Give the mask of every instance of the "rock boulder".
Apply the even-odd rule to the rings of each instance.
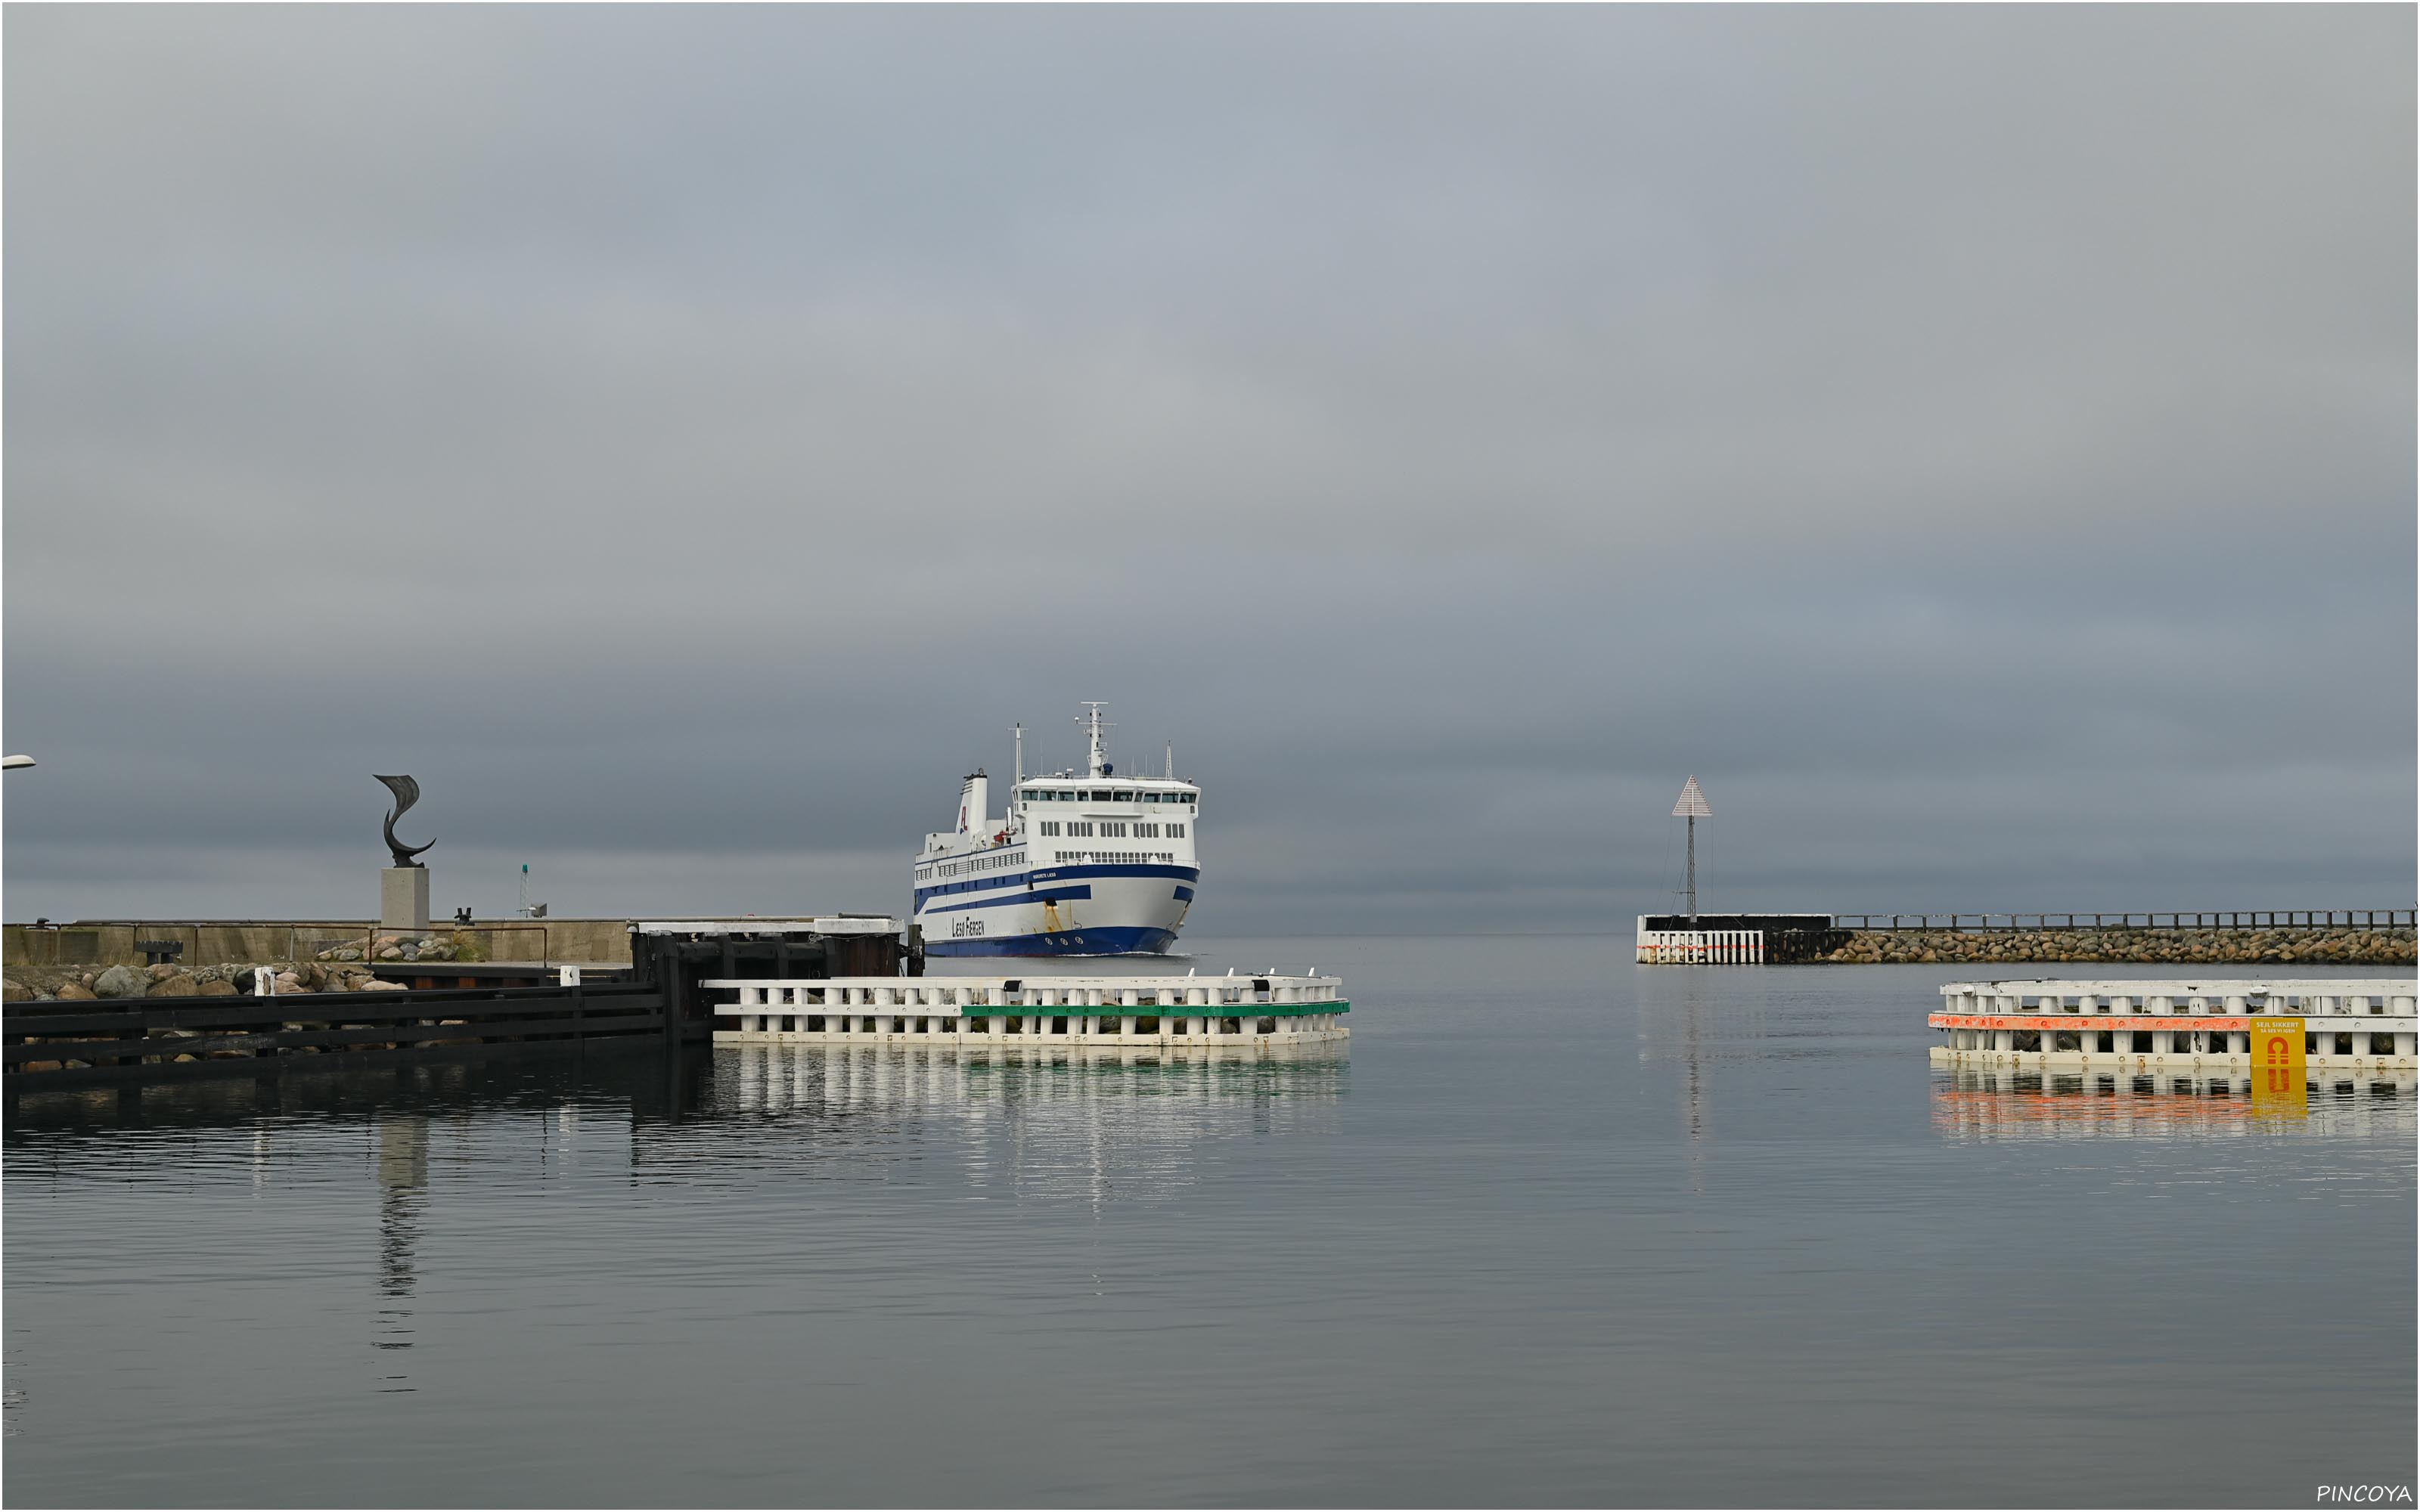
[[[116,965],[102,971],[93,982],[93,990],[99,997],[109,999],[130,998],[144,995],[151,983],[149,977],[142,969],[127,965]]]

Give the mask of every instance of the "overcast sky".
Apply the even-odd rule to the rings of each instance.
[[[376,907],[383,771],[416,775],[438,910],[508,911],[521,861],[558,915],[901,908],[920,834],[951,822],[963,771],[1005,771],[1017,718],[1036,764],[1078,760],[1077,701],[1109,700],[1117,754],[1205,784],[1197,933],[1621,929],[1678,886],[1681,781],[1703,783],[1705,905],[1832,910],[2409,906],[2414,894],[2414,18],[2411,8],[905,9],[14,7],[6,11],[5,745],[41,763],[6,779],[6,916],[365,917]]]

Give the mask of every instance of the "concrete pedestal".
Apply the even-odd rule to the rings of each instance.
[[[382,872],[380,926],[381,931],[427,933],[430,926],[430,893],[429,872],[425,866],[387,868]]]

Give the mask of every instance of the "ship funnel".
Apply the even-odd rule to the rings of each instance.
[[[988,777],[983,769],[979,770],[964,779],[960,811],[957,828],[959,833],[969,835],[988,832]]]

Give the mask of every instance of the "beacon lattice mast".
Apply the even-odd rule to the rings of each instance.
[[[1692,774],[1687,779],[1672,812],[1673,816],[1685,818],[1687,826],[1687,840],[1685,887],[1686,915],[1693,922],[1699,915],[1695,876],[1694,826],[1696,817],[1712,817],[1711,807]]]

